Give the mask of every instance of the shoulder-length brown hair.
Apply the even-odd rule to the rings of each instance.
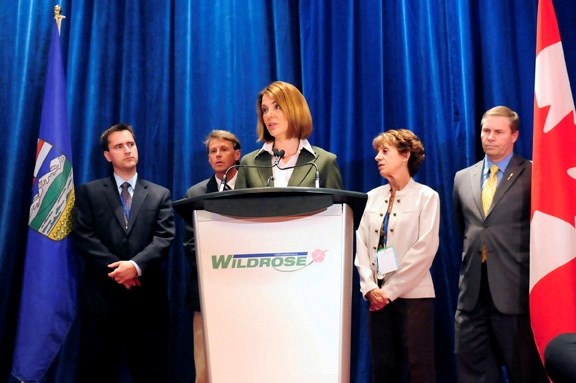
[[[292,84],[280,81],[276,81],[270,84],[259,93],[257,98],[256,109],[258,118],[257,127],[258,141],[272,142],[275,139],[270,134],[264,123],[263,116],[262,107],[261,107],[263,95],[266,94],[274,100],[280,107],[288,121],[288,129],[287,136],[290,138],[306,139],[312,134],[312,117],[306,100],[300,91]]]

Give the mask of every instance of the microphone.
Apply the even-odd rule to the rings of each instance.
[[[286,151],[282,150],[273,149],[274,156],[277,158],[273,167],[278,165],[280,161],[284,156]]]
[[[295,165],[287,167],[282,167],[278,166],[278,169],[282,170],[286,170],[309,165],[313,166],[315,169],[315,188],[320,188],[320,179],[318,166],[314,162],[310,161],[305,163]]]
[[[273,168],[278,166],[280,159],[284,157],[285,151],[281,150],[273,149],[274,156],[276,159],[273,165],[268,166],[253,165],[249,165],[235,164],[226,169],[226,170],[219,186],[219,192],[223,191],[228,179],[228,175],[229,171],[233,169],[246,168]]]

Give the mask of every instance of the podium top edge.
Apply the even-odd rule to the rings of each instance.
[[[177,207],[184,204],[188,204],[194,201],[212,199],[220,199],[240,197],[273,197],[276,195],[298,195],[302,196],[309,195],[330,195],[362,200],[367,200],[367,194],[362,192],[344,190],[340,189],[305,187],[262,187],[260,188],[253,188],[239,189],[217,192],[208,193],[193,197],[180,199],[173,202],[173,206]]]

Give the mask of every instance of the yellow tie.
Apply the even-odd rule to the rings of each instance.
[[[497,173],[499,169],[495,164],[490,167],[490,174],[488,180],[487,180],[483,189],[481,198],[482,200],[482,204],[485,215],[487,215],[493,200],[494,195],[496,190],[498,181],[497,180]]]
[[[488,179],[486,182],[482,191],[482,197],[481,195],[483,209],[486,216],[491,206],[496,189],[498,181],[497,180],[497,173],[499,169],[496,165],[492,165],[490,169],[490,174]],[[481,251],[481,259],[483,263],[487,261],[487,247],[483,243]]]

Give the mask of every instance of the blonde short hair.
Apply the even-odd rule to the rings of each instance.
[[[207,152],[209,151],[209,145],[211,139],[223,139],[229,141],[233,144],[233,149],[236,150],[241,149],[241,145],[239,139],[232,133],[228,131],[224,130],[216,129],[218,130],[213,130],[209,133],[204,142]]]
[[[519,130],[520,121],[517,113],[509,108],[505,106],[495,106],[484,113],[484,114],[481,120],[481,126],[484,126],[485,120],[489,117],[504,117],[508,118],[511,131],[513,133]]]

